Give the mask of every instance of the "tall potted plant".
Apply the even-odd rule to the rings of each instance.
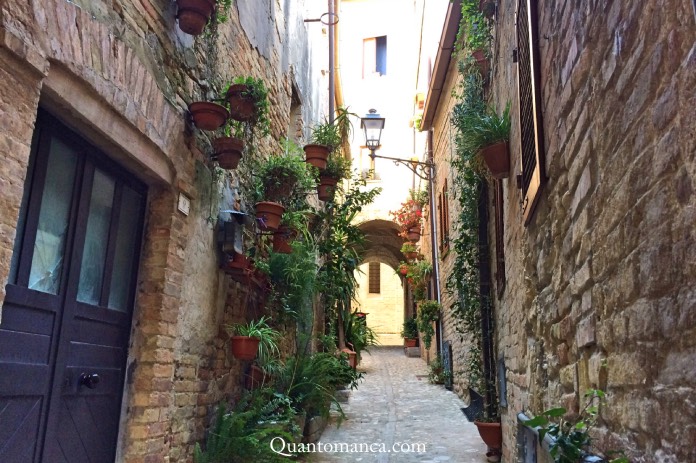
[[[269,92],[262,79],[249,76],[241,76],[235,78],[225,92],[231,118],[241,122],[248,122],[264,136],[268,134],[270,130],[269,107],[268,98]]]
[[[404,340],[404,347],[414,347],[417,345],[418,337],[418,325],[416,317],[408,317],[403,324],[403,328],[401,332],[401,335]]]
[[[433,322],[437,321],[439,317],[441,306],[437,301],[427,300],[428,301],[423,301],[418,304],[418,312],[417,319],[418,331],[423,334],[423,342],[426,349],[430,348],[432,337],[434,334]]]
[[[340,146],[341,142],[341,135],[338,125],[325,120],[325,122],[313,125],[310,143],[304,146],[304,150],[306,154],[306,162],[321,170],[327,168],[327,161],[330,153]]]
[[[231,351],[233,356],[241,360],[253,360],[257,355],[262,358],[267,358],[278,352],[277,342],[280,336],[279,332],[268,325],[269,318],[261,317],[259,320],[250,322],[246,324],[239,324],[226,326],[228,333],[231,337]]]
[[[491,108],[482,113],[474,113],[468,116],[462,138],[466,146],[474,152],[484,161],[493,178],[501,179],[509,177],[510,163],[508,145],[511,124],[510,117],[510,104],[508,103],[502,115],[498,116],[496,112]]]

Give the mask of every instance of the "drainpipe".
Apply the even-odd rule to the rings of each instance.
[[[435,224],[436,207],[435,192],[435,172],[434,161],[433,138],[433,129],[428,129],[427,154],[427,159],[431,164],[429,170],[429,184],[431,211],[430,218],[431,240],[435,293],[437,302],[441,303],[440,277],[439,252],[437,234],[437,228]],[[442,317],[439,317],[437,324],[437,344],[439,353],[443,352],[442,325]]]
[[[334,56],[335,52],[334,47],[334,17],[334,0],[328,0],[329,36],[329,42],[328,46],[329,50],[329,122],[333,125],[335,113],[335,102],[334,63]]]

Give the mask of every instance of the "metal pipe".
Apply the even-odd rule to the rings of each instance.
[[[329,52],[329,122],[333,125],[335,114],[335,91],[334,72],[335,74],[334,65],[334,56],[335,52],[334,47],[334,11],[334,0],[328,0],[328,9],[330,21],[329,24],[329,46],[328,44]]]
[[[437,213],[436,209],[435,190],[435,174],[433,139],[433,129],[428,130],[427,153],[427,157],[430,171],[430,175],[428,176],[430,195],[431,212],[430,216],[431,242],[436,301],[441,304],[439,253],[437,235],[437,228],[435,222],[435,217]],[[437,336],[438,340],[438,352],[443,352],[442,317],[439,317],[438,322]]]

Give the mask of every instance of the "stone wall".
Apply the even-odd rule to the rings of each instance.
[[[310,30],[302,23],[303,2],[236,0],[233,4],[229,21],[208,37],[193,38],[182,33],[176,23],[176,3],[162,0],[130,1],[0,0],[0,151],[3,161],[0,171],[0,304],[8,275],[39,97],[42,105],[149,184],[148,208],[124,399],[118,462],[190,461],[193,443],[201,438],[215,404],[235,394],[242,386],[241,363],[228,357],[227,337],[222,325],[260,315],[262,309],[256,294],[234,282],[217,269],[214,229],[207,222],[210,212],[210,183],[209,138],[192,127],[185,118],[188,102],[217,96],[225,83],[240,74],[262,77],[270,90],[272,136],[258,144],[260,154],[267,155],[278,149],[278,140],[288,134],[293,87],[303,103],[300,112],[306,122],[319,119],[326,86],[315,64],[306,59],[312,50],[311,42],[326,46],[320,29]],[[180,192],[191,198],[191,215],[185,216],[175,209]],[[284,347],[291,348],[294,339],[290,335]]]
[[[694,251],[696,122],[694,117],[696,62],[694,11],[689,2],[551,2],[539,2],[542,106],[548,182],[529,226],[524,228],[519,207],[520,193],[513,182],[519,163],[516,69],[510,58],[515,44],[514,26],[515,2],[501,2],[496,21],[495,58],[491,91],[494,106],[501,111],[507,101],[512,101],[511,179],[504,181],[506,288],[496,305],[498,350],[506,358],[509,407],[503,412],[504,461],[514,461],[517,412],[524,410],[534,413],[559,404],[576,413],[588,387],[607,391],[607,405],[601,409],[600,427],[594,432],[598,449],[625,449],[634,462],[681,462],[696,459],[692,443],[696,438],[696,378],[693,366],[696,361],[696,272]]]

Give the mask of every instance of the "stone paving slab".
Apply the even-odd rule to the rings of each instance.
[[[325,447],[329,445],[336,447],[347,444],[348,449],[360,449],[360,444],[371,445],[376,452],[355,452],[349,453],[327,452],[310,454],[305,460],[312,463],[438,463],[442,462],[463,463],[484,463],[486,448],[479,436],[475,425],[469,422],[460,410],[466,404],[454,394],[442,386],[429,384],[427,378],[428,368],[421,358],[407,358],[402,347],[377,347],[371,349],[371,354],[364,355],[358,369],[365,372],[365,379],[357,390],[351,392],[349,402],[341,405],[347,417],[339,427],[334,423],[327,427],[319,442]],[[401,453],[402,445],[425,444],[425,452]]]

